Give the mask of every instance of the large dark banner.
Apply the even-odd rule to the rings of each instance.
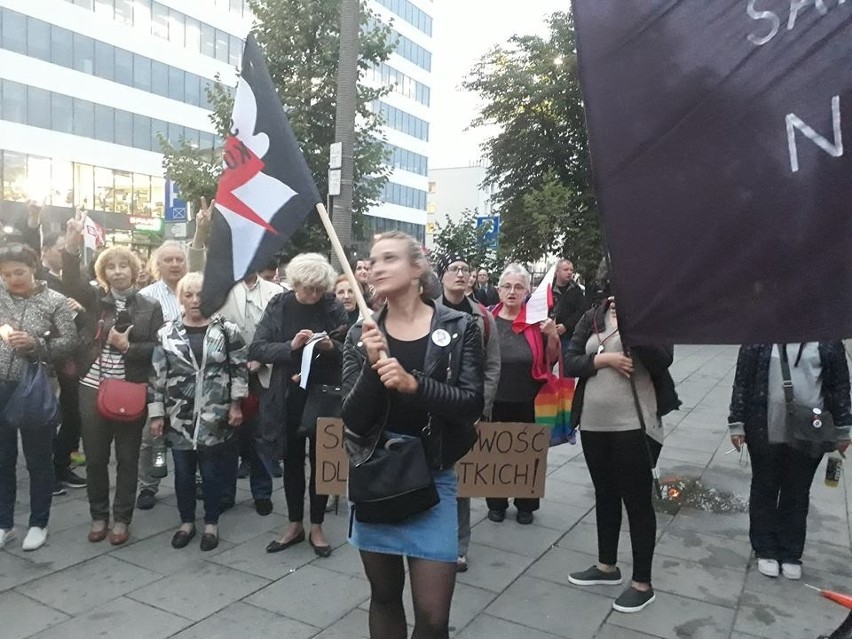
[[[852,337],[852,2],[841,0],[574,0],[581,79],[585,97],[596,183],[613,270],[621,326],[629,343],[710,343],[795,342]]]

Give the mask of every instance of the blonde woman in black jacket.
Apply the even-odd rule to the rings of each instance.
[[[372,457],[374,448],[393,442],[421,440],[440,502],[397,523],[366,523],[358,520],[359,506],[356,502],[351,543],[359,549],[371,587],[370,636],[376,639],[404,639],[408,633],[402,599],[405,576],[404,556],[408,558],[415,617],[414,636],[423,639],[447,639],[449,616],[455,581],[458,545],[457,532],[457,480],[453,465],[475,442],[474,425],[484,410],[482,336],[470,316],[422,299],[423,281],[431,274],[418,242],[405,234],[394,232],[381,235],[373,246],[371,280],[377,294],[388,300],[375,319],[352,327],[344,348],[343,391],[343,417],[351,461],[356,467]],[[354,472],[350,472],[350,496],[356,492]],[[394,477],[382,477],[383,483],[394,484]]]

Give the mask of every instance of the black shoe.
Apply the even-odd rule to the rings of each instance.
[[[613,609],[619,612],[626,613],[632,613],[639,612],[655,601],[655,595],[653,589],[644,592],[636,589],[631,586],[620,595],[612,604]]]
[[[466,556],[458,556],[456,566],[458,573],[465,573],[469,570],[468,562]]]
[[[266,552],[270,553],[274,553],[282,551],[292,546],[296,545],[305,541],[306,537],[305,532],[303,531],[290,540],[285,542],[281,542],[274,540],[267,545]]]
[[[204,499],[203,490],[203,486],[202,481],[200,477],[196,477],[195,492],[195,496],[197,501],[201,501]]]
[[[74,473],[74,471],[69,468],[61,476],[59,483],[68,488],[76,489],[85,488],[87,485],[87,480]]]
[[[506,511],[503,509],[489,509],[487,517],[491,521],[496,523],[500,523],[504,521],[506,516]]]
[[[248,462],[244,461],[240,463],[238,468],[237,475],[238,479],[244,479],[249,477],[250,473],[250,466]]]
[[[235,501],[232,499],[227,499],[222,501],[220,508],[220,513],[223,513],[231,509],[235,506]]]
[[[588,569],[580,572],[570,573],[568,579],[571,584],[583,586],[604,585],[620,585],[622,582],[622,575],[620,569],[616,568],[614,572],[605,572],[601,570],[596,566],[593,566]]]
[[[255,499],[254,503],[257,514],[262,516],[266,516],[270,514],[273,509],[273,505],[271,499]]]
[[[139,494],[136,504],[136,508],[140,510],[149,510],[153,508],[156,503],[156,495],[154,491],[149,489],[142,489]]]
[[[519,511],[516,516],[516,520],[519,524],[524,525],[529,525],[533,523],[534,517],[532,512]]]
[[[218,547],[219,541],[218,535],[213,533],[204,533],[201,538],[200,547],[201,551],[210,551]]]
[[[280,462],[276,462],[273,467],[272,476],[275,478],[281,478],[283,475],[283,473]]]
[[[53,496],[59,496],[66,495],[67,491],[62,483],[63,482],[55,482],[52,493]]]
[[[310,537],[307,538],[316,555],[322,558],[327,558],[331,556],[333,551],[331,546],[327,545],[321,545],[323,546],[315,545]]]
[[[173,536],[171,543],[172,547],[176,549],[181,549],[187,546],[196,535],[196,530],[194,526],[189,532],[179,529]]]

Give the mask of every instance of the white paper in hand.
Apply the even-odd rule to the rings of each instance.
[[[317,343],[327,337],[327,332],[313,334],[313,335],[304,347],[301,361],[300,380],[300,387],[306,390],[312,363],[314,359],[314,349]]]

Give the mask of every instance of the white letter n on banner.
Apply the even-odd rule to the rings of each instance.
[[[798,151],[796,140],[796,129],[831,156],[837,158],[843,156],[844,151],[841,126],[840,97],[836,96],[832,98],[832,116],[834,136],[834,143],[830,142],[793,113],[786,115],[786,122],[791,169],[794,173],[799,171]]]

